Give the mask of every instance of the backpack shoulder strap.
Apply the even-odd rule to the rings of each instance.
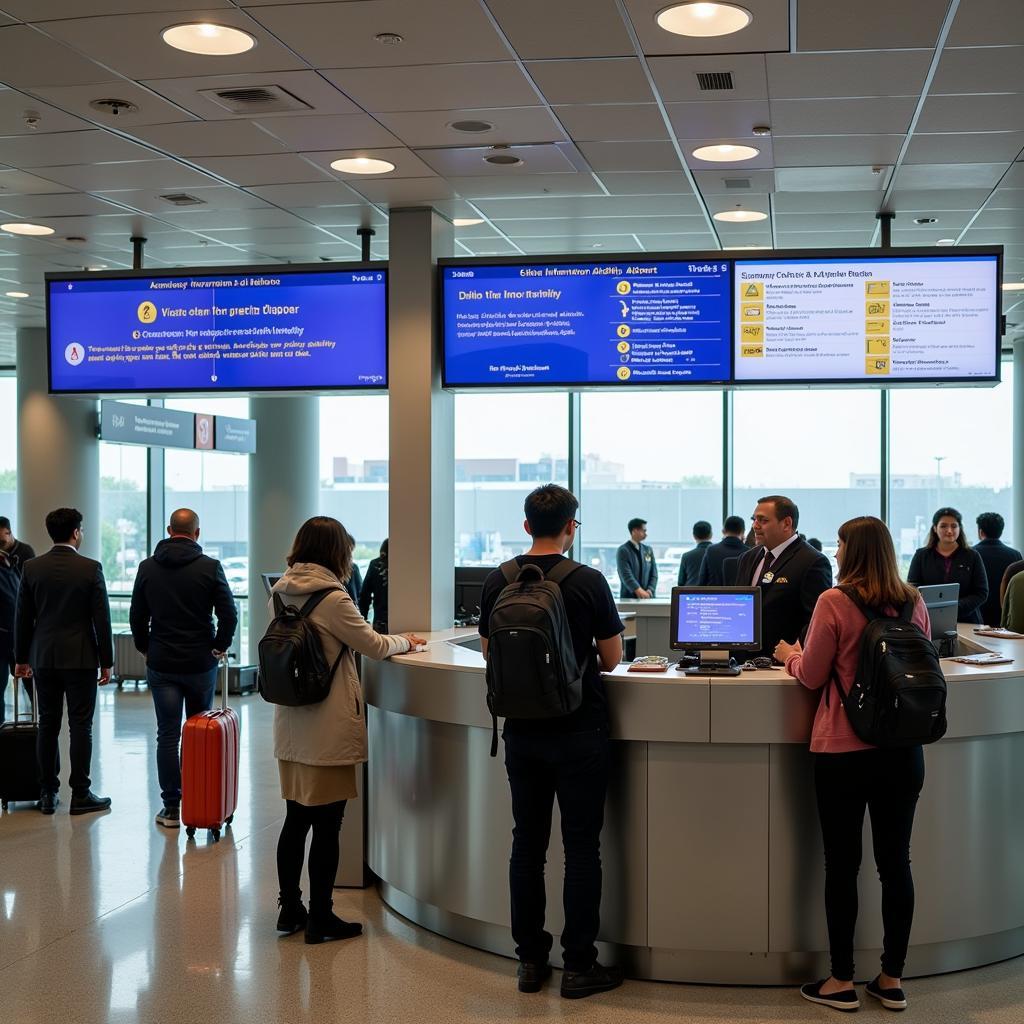
[[[915,609],[915,601],[911,600],[905,601],[905,603],[899,615],[900,619],[908,623],[912,622]]]
[[[572,574],[577,570],[583,567],[581,563],[565,557],[560,563],[556,564],[545,576],[546,579],[560,586]]]
[[[513,558],[501,564],[499,568],[503,575],[507,585],[516,582],[520,569],[518,562]]]
[[[854,588],[839,585],[838,589],[862,612],[869,622],[874,621],[882,617],[878,612],[865,605],[860,596]]]
[[[273,605],[275,616],[279,616],[283,614],[286,607],[284,600],[279,592],[274,592],[272,596]]]
[[[306,602],[301,609],[300,613],[303,618],[308,617],[317,606],[329,595],[339,589],[334,587],[329,587],[313,593],[308,597]]]

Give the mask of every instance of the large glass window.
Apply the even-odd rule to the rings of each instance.
[[[16,512],[17,504],[17,406],[16,395],[17,385],[15,376],[0,376],[0,515],[10,518],[16,536],[19,526]]]
[[[628,537],[627,522],[635,517],[647,520],[648,538],[659,566],[658,596],[665,597],[676,582],[681,555],[694,547],[693,525],[701,519],[711,523],[717,539],[722,521],[722,444],[723,402],[721,392],[624,393],[586,393],[581,398],[581,449],[583,454],[581,511],[582,531],[582,560],[603,572],[617,594],[616,550]]]
[[[320,445],[321,512],[340,520],[356,540],[355,559],[364,575],[370,560],[377,556],[388,529],[389,459],[389,406],[387,396],[333,396],[320,398]]]
[[[977,388],[893,391],[891,398],[890,469],[890,526],[905,570],[915,550],[925,543],[934,512],[942,506],[952,506],[962,513],[966,537],[971,544],[977,539],[975,519],[982,512],[998,512],[1007,520],[1003,540],[1019,549],[1024,541],[1024,524],[1015,524],[1012,515],[1013,403],[1012,365],[1003,363],[1003,382],[992,389]]]
[[[455,396],[455,559],[457,565],[493,565],[526,549],[530,542],[523,530],[523,500],[532,489],[546,482],[568,483],[568,397],[563,394],[515,394],[462,394]]]
[[[108,589],[113,594],[130,594],[139,564],[148,554],[147,499],[148,449],[144,447],[99,442],[100,470],[100,491],[99,498],[101,541],[101,558]]]

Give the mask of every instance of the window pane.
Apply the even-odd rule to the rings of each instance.
[[[355,559],[364,575],[370,560],[377,556],[388,529],[389,405],[387,396],[333,396],[320,399],[320,440],[319,447],[322,512],[340,520],[356,540]]]
[[[455,528],[457,565],[493,565],[525,550],[530,542],[523,530],[523,502],[528,493],[543,482],[568,483],[568,400],[565,394],[508,394],[455,395]]]
[[[856,515],[878,515],[880,511],[880,392],[864,390],[777,391],[737,392],[734,397],[734,502],[736,513],[748,519],[761,495],[780,492],[794,500],[800,509],[799,532],[822,541],[826,555],[834,556],[838,526]]]
[[[963,515],[965,534],[971,544],[977,539],[975,520],[981,512],[998,512],[1007,520],[1003,541],[1020,549],[1023,538],[1012,517],[1013,401],[1012,364],[1003,362],[1003,382],[992,389],[972,388],[893,392],[891,402],[890,461],[891,526],[904,569],[908,568],[914,551],[925,543],[934,511],[943,506],[953,506]]]
[[[148,451],[146,447],[99,442],[100,480],[99,501],[102,562],[108,589],[111,593],[130,594],[139,563],[148,553],[147,506],[147,473]]]
[[[643,394],[631,393],[582,394],[581,444],[584,458],[581,512],[582,560],[603,572],[617,595],[616,550],[628,537],[627,522],[636,516],[647,520],[648,542],[653,548],[659,571],[658,597],[667,597],[677,578],[681,555],[694,547],[692,528],[696,520],[709,520],[718,538],[722,519],[722,397],[721,392],[658,392]]]
[[[14,536],[18,535],[19,524],[17,520],[17,406],[16,395],[17,385],[15,376],[0,376],[0,499],[0,514],[11,519]]]

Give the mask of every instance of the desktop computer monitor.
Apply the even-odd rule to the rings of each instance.
[[[700,653],[699,665],[687,670],[690,674],[739,674],[739,669],[732,666],[731,651],[758,651],[761,647],[761,591],[759,587],[676,587],[672,589],[670,615],[670,648],[674,650]]]
[[[268,596],[272,596],[272,588],[284,575],[283,571],[269,573],[261,573],[262,581]]]
[[[931,628],[931,639],[937,643],[946,639],[950,632],[956,633],[957,627],[960,583],[947,584],[922,586],[918,588],[922,599],[929,612]]]

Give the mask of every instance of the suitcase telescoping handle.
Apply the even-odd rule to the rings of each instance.
[[[230,652],[225,652],[221,658],[222,665],[221,678],[221,710],[227,710],[228,706],[229,674],[229,660],[231,656]]]
[[[21,689],[28,681],[16,676],[14,680],[14,723],[16,726],[19,722],[19,694]],[[38,724],[38,712],[36,700],[36,689],[34,679],[31,679],[31,684],[28,688],[31,695],[31,717],[28,721],[32,724]]]

